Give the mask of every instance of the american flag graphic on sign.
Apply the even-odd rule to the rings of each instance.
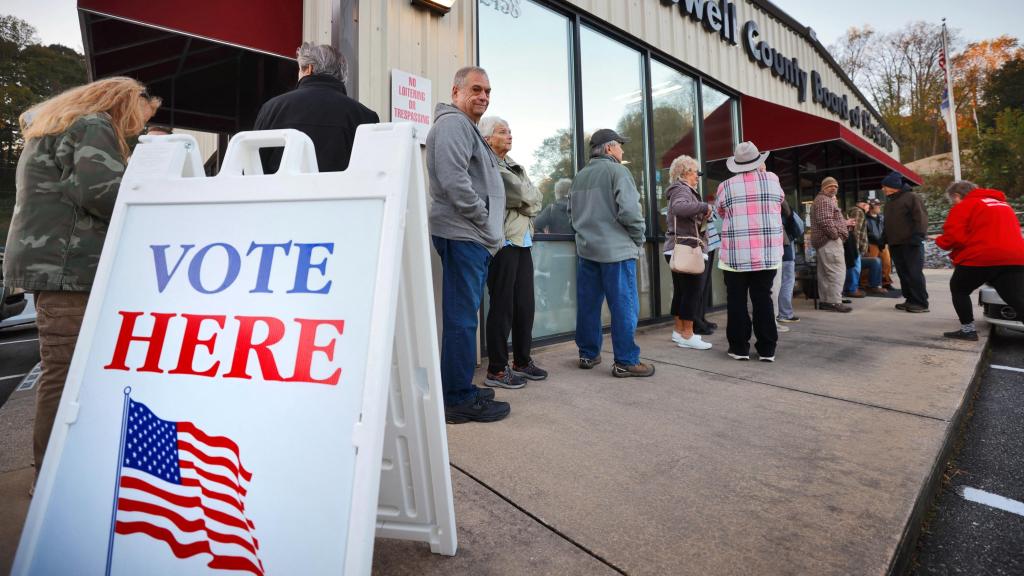
[[[213,569],[244,571],[261,576],[265,573],[259,557],[259,543],[254,534],[255,526],[245,513],[245,499],[252,474],[242,466],[238,445],[227,437],[209,435],[191,423],[159,419],[145,404],[129,399],[125,424],[114,530],[119,535],[145,536],[164,542],[178,559],[209,554],[208,566]]]

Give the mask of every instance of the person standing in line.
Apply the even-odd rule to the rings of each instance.
[[[640,203],[640,196],[630,172],[622,165],[623,155],[622,144],[631,141],[610,129],[598,129],[590,138],[590,161],[574,178],[569,199],[569,212],[577,249],[577,305],[576,342],[579,352],[578,367],[589,370],[601,362],[602,333],[601,308],[606,297],[611,315],[611,334],[614,356],[613,375],[617,377],[646,377],[654,374],[656,367],[640,362],[640,349],[634,340],[639,313],[639,302],[636,281],[636,261],[640,256],[645,237],[645,221]]]
[[[866,227],[868,242],[868,257],[881,258],[882,274],[882,287],[886,292],[886,297],[894,289],[891,276],[892,266],[890,251],[881,241],[884,234],[884,217],[882,213],[882,202],[876,198],[871,198],[868,202],[869,208],[866,215]],[[861,282],[861,287],[866,288],[870,286],[868,271],[862,271]]]
[[[701,174],[697,160],[683,154],[672,161],[669,171],[669,187],[666,192],[668,203],[666,240],[663,249],[666,261],[670,263],[675,244],[680,243],[702,250],[707,271],[706,237],[701,226],[711,215],[711,205],[701,201],[697,188]],[[673,296],[670,310],[675,319],[675,328],[672,334],[672,340],[678,347],[703,350],[712,348],[712,344],[704,341],[694,330],[699,298],[703,295],[704,273],[692,274],[671,271],[673,283]]]
[[[960,180],[952,183],[945,191],[952,206],[943,228],[943,232],[936,240],[937,247],[951,251],[950,257],[955,266],[950,282],[953,304],[961,325],[960,330],[943,333],[946,338],[974,341],[978,340],[970,294],[985,283],[993,286],[1001,298],[1019,314],[1024,310],[1024,238],[1021,233],[1021,225],[1003,193],[993,189],[980,189],[972,182]]]
[[[902,292],[905,302],[896,304],[894,308],[912,313],[929,313],[929,303],[924,272],[924,249],[923,245],[927,232],[927,214],[921,197],[913,192],[900,173],[893,171],[882,180],[881,187],[887,198],[884,210],[885,217],[883,243],[891,248],[892,258],[900,280]]]
[[[512,147],[512,135],[508,122],[493,115],[480,120],[480,132],[497,157],[505,193],[504,232],[505,242],[490,263],[487,280],[491,303],[485,324],[489,363],[484,383],[488,386],[515,389],[525,386],[527,380],[544,380],[549,374],[536,365],[531,357],[532,335],[535,311],[534,288],[534,269],[531,248],[533,244],[534,219],[541,209],[542,195],[529,179],[524,169],[508,155]],[[514,363],[508,366],[508,339],[511,330]]]
[[[319,172],[342,171],[348,168],[356,131],[359,125],[379,122],[378,114],[347,95],[345,84],[348,80],[348,66],[344,57],[333,46],[304,43],[297,49],[298,83],[293,91],[272,98],[261,106],[253,130],[265,130],[291,128],[307,134],[314,144]],[[277,172],[283,148],[271,148],[261,151],[264,173]]]
[[[853,309],[842,302],[843,285],[846,275],[846,268],[843,244],[848,235],[848,227],[852,223],[843,217],[836,201],[836,195],[838,191],[838,181],[832,177],[826,177],[821,184],[820,191],[813,202],[811,210],[811,242],[816,251],[818,292],[820,298],[819,309],[844,313],[849,313]]]
[[[778,333],[772,298],[772,288],[776,271],[780,268],[783,249],[783,230],[781,212],[784,195],[777,175],[766,170],[764,163],[769,153],[760,153],[752,142],[742,142],[735,148],[735,154],[726,161],[726,165],[735,175],[719,185],[716,195],[715,210],[722,219],[721,244],[719,267],[723,270],[727,292],[727,337],[729,344],[728,355],[737,360],[749,360],[751,327],[756,338],[755,347],[762,362],[775,362]],[[754,310],[752,319],[747,305],[748,297]]]
[[[19,119],[25,143],[17,168],[15,204],[7,241],[3,269],[6,286],[33,292],[37,316],[41,370],[38,385],[32,448],[37,476],[42,465],[102,250],[129,155],[129,140],[139,135],[161,102],[148,94],[145,86],[131,78],[111,77],[69,90],[29,109]]]
[[[505,196],[497,158],[478,130],[477,124],[489,106],[491,89],[486,70],[476,67],[464,67],[456,72],[451,89],[452,104],[438,103],[435,108],[434,123],[427,136],[426,153],[431,199],[429,223],[433,244],[441,260],[442,272],[442,317],[441,372],[446,421],[453,424],[471,421],[491,422],[503,419],[510,413],[510,404],[494,400],[494,390],[487,388],[481,389],[472,384],[477,358],[476,337],[479,311],[490,260],[504,243],[503,233]]]
[[[781,269],[781,283],[778,298],[778,314],[776,318],[777,322],[785,324],[799,322],[799,318],[793,312],[792,299],[795,280],[795,241],[803,237],[804,229],[803,224],[799,216],[789,207],[788,203],[784,201],[782,205],[782,217],[784,232],[784,238],[783,253]],[[780,326],[780,331],[785,331]]]
[[[718,324],[706,318],[707,306],[711,299],[713,278],[712,273],[713,268],[716,264],[716,255],[721,245],[721,237],[719,231],[721,223],[717,214],[713,209],[711,215],[705,224],[705,232],[707,239],[707,246],[706,250],[707,262],[702,281],[702,292],[698,299],[694,325],[694,333],[702,336],[711,335],[718,328]],[[706,202],[713,207],[715,203],[715,195],[712,191],[706,198]]]
[[[843,296],[850,298],[863,298],[867,296],[867,292],[860,289],[860,278],[863,262],[862,255],[867,253],[866,219],[866,204],[862,208],[863,203],[859,202],[847,210],[846,214],[848,225],[848,236],[845,241],[844,246],[847,267],[843,290]]]

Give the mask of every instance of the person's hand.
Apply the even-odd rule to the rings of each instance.
[[[706,214],[706,218],[710,219],[713,213],[713,207],[709,203]]]
[[[856,219],[854,218],[849,218],[845,221],[848,227],[852,227],[856,226]]]

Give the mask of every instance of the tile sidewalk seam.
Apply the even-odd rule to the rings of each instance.
[[[600,562],[621,575],[628,576],[627,572],[609,560],[591,550],[565,533],[539,517],[488,484],[472,473],[449,460],[449,465],[499,498],[543,527],[589,556]]]
[[[771,387],[796,393],[803,394],[850,404],[911,416],[949,424],[950,421],[939,417],[902,410],[850,399],[800,389],[756,380],[685,365],[647,357],[641,356],[643,360],[654,363],[658,363],[696,371],[742,382]]]

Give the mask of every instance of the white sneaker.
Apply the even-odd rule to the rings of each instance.
[[[678,347],[684,348],[688,348],[700,350],[704,350],[712,348],[712,343],[703,341],[700,335],[694,334],[690,339],[682,338],[676,342]]]
[[[686,339],[679,333],[677,331],[673,330],[671,339],[674,343],[678,344]]]
[[[785,333],[790,331],[790,328],[781,324],[777,322],[777,332],[780,333]]]

